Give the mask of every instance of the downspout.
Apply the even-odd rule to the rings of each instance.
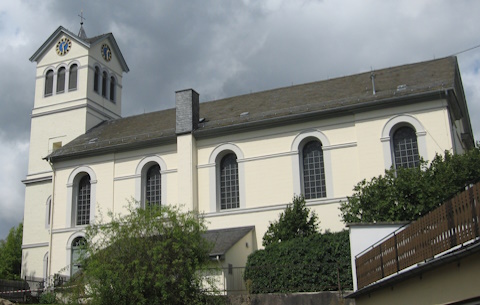
[[[52,190],[51,201],[50,216],[49,214],[50,220],[50,227],[49,231],[50,237],[49,246],[48,261],[47,280],[49,280],[51,272],[52,258],[51,260],[52,255],[52,251],[53,229],[53,222],[55,195],[55,182],[56,172],[50,158],[48,158],[47,161],[51,167],[52,169]],[[47,281],[47,285],[49,284]]]

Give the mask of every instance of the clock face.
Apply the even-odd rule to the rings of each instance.
[[[58,55],[62,56],[68,53],[71,48],[72,44],[72,42],[67,38],[63,38],[57,43],[56,47],[56,51]]]
[[[101,52],[102,56],[106,61],[110,61],[112,56],[112,53],[110,47],[109,48],[108,44],[103,44],[101,48]]]

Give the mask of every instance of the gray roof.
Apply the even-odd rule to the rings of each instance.
[[[229,249],[233,246],[242,238],[251,231],[256,228],[253,226],[249,226],[245,227],[241,227],[224,229],[209,230],[203,235],[206,239],[214,244],[213,248],[210,252],[210,257],[223,257]]]
[[[473,136],[456,57],[448,57],[429,61],[399,66],[332,79],[232,97],[200,104],[200,117],[205,119],[194,132],[196,138],[215,136],[246,130],[298,122],[307,120],[345,115],[382,107],[394,106],[417,102],[428,99],[446,98],[455,118],[464,118],[464,128],[469,136],[466,145],[473,145]],[[48,157],[53,161],[81,156],[131,149],[176,141],[175,128],[175,108],[104,122],[95,127],[54,152]],[[373,95],[372,73],[374,75],[375,93]]]

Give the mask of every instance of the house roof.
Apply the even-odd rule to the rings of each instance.
[[[213,248],[210,252],[210,257],[223,257],[229,249],[233,246],[242,238],[251,231],[256,228],[253,226],[249,226],[245,227],[241,227],[224,229],[209,230],[203,235],[206,239],[214,244]]]
[[[112,33],[103,34],[101,35],[89,38],[84,38],[77,35],[63,27],[59,26],[42,45],[30,58],[30,61],[38,61],[47,49],[50,48],[51,44],[55,42],[59,36],[63,34],[69,36],[73,40],[82,45],[88,48],[92,47],[105,39],[108,39],[116,57],[117,57],[124,72],[129,72],[129,69],[125,60]],[[81,31],[78,33],[81,34]]]
[[[194,132],[195,137],[200,138],[258,128],[285,124],[325,117],[339,116],[367,110],[377,107],[386,107],[414,103],[424,99],[448,98],[450,108],[457,119],[463,117],[466,133],[471,136],[467,145],[473,145],[473,136],[456,57],[447,57],[439,59],[378,70],[332,79],[281,88],[200,103],[200,117],[205,119]],[[86,155],[92,155],[121,150],[125,150],[167,142],[175,142],[175,108],[104,122],[90,130],[48,156],[52,161]],[[375,94],[373,88],[372,75],[374,82]]]

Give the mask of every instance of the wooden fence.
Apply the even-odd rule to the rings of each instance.
[[[444,203],[438,208],[414,222],[404,229],[393,233],[386,239],[375,245],[369,250],[358,255],[355,260],[357,273],[357,283],[359,289],[408,267],[432,258],[436,255],[479,237],[480,193],[480,181]]]

